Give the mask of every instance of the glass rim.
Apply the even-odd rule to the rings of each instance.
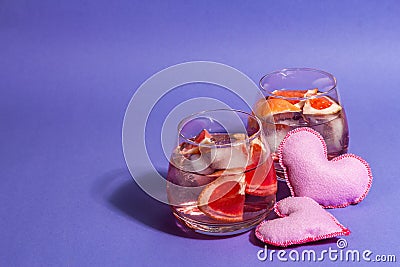
[[[244,143],[249,143],[253,140],[261,135],[262,129],[262,123],[260,119],[256,116],[248,112],[240,110],[234,109],[230,109],[220,108],[222,109],[218,109],[204,110],[199,112],[193,113],[187,116],[180,121],[178,125],[178,130],[179,136],[183,138],[187,143],[195,145],[201,147],[230,147],[234,146],[241,145]],[[205,114],[209,112],[218,112],[220,111],[226,111],[239,113],[244,114],[256,120],[258,125],[258,129],[255,133],[250,136],[246,135],[246,138],[242,141],[237,141],[233,143],[225,144],[200,144],[195,142],[191,140],[187,137],[182,134],[182,130],[185,124],[190,121],[194,118],[203,114]],[[230,134],[229,131],[228,134]]]
[[[268,94],[268,96],[274,96],[274,98],[276,98],[288,100],[306,100],[308,99],[322,97],[329,94],[332,91],[336,89],[337,85],[337,81],[335,77],[331,73],[321,70],[313,68],[299,67],[295,68],[285,68],[268,73],[261,77],[260,82],[259,80],[259,85],[262,91]],[[276,74],[284,72],[285,71],[299,71],[316,72],[324,75],[330,79],[333,83],[333,85],[329,87],[329,89],[322,92],[318,92],[318,95],[314,95],[306,97],[289,97],[273,95],[272,91],[266,90],[264,87],[262,82],[266,79]],[[311,90],[315,88],[309,88],[306,90]]]

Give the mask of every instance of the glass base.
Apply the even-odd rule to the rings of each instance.
[[[197,221],[192,220],[188,218],[185,218],[174,212],[173,213],[176,218],[178,223],[183,226],[188,228],[198,233],[209,235],[219,236],[234,235],[238,234],[243,233],[250,230],[255,226],[264,220],[271,211],[267,211],[267,212],[260,215],[250,220],[235,223],[219,224],[204,223]]]

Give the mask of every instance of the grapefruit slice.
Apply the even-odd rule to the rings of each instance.
[[[245,173],[245,179],[246,185],[245,192],[248,194],[258,196],[265,196],[275,194],[277,189],[276,184],[276,175],[271,156],[262,163],[260,164],[261,155],[266,152],[260,140],[255,139],[251,145],[250,151],[251,155],[251,164],[247,166]]]
[[[200,194],[198,200],[198,207],[203,213],[212,218],[220,221],[231,222],[238,222],[243,220],[243,211],[245,199],[245,187],[244,180],[245,178],[243,174],[222,176],[206,186]]]
[[[205,139],[210,139],[212,137],[210,133],[205,129],[204,129],[195,137],[194,141],[199,144],[205,141],[208,141]]]
[[[264,118],[271,115],[274,115],[292,113],[296,113],[296,114],[301,112],[300,108],[292,104],[288,101],[283,99],[274,98],[266,99],[263,98],[258,101],[257,102],[254,107],[254,114],[260,118]]]
[[[246,186],[245,190],[246,194],[257,196],[266,196],[276,194],[277,190],[277,181],[275,168],[274,168],[272,159],[270,158],[256,168],[245,172],[246,182]]]
[[[201,144],[210,144],[212,143],[211,139],[212,135],[205,129],[204,129],[192,140],[196,143]],[[199,146],[187,143],[182,143],[181,146],[181,153],[185,155],[198,154],[200,154]]]
[[[259,164],[260,159],[263,152],[266,153],[266,152],[262,143],[257,137],[256,139],[252,140],[252,141],[250,145],[250,163],[246,168],[246,170],[254,168]]]
[[[325,96],[321,96],[323,97],[318,97],[312,98],[307,100],[303,108],[303,114],[308,115],[330,115],[334,114],[338,112],[342,109],[340,105],[335,102],[334,100],[329,97]]]
[[[275,90],[271,93],[276,96],[280,96],[288,98],[303,98],[318,94],[317,93],[319,89],[315,88],[314,89],[306,90]],[[293,104],[295,104],[299,102],[299,100],[287,100]]]
[[[263,107],[263,112],[265,117],[268,113],[273,116],[273,119],[275,122],[288,120],[290,121],[295,120],[299,120],[301,117],[301,109],[298,107],[292,104],[288,101],[283,99],[267,99]]]
[[[272,99],[268,99],[267,102],[272,113],[275,114],[290,112],[300,112],[301,110],[300,108],[294,105],[288,101],[283,99],[280,99],[274,98]]]
[[[271,95],[279,96],[287,98],[304,98],[312,96],[317,94],[318,90],[317,88],[313,88],[315,89],[305,90],[274,90]],[[292,99],[286,99],[287,101],[296,106],[300,108],[304,106],[304,100]],[[270,99],[274,98],[273,96],[268,99]]]

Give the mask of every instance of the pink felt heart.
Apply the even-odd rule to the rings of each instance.
[[[339,208],[358,203],[364,199],[370,189],[372,182],[372,175],[371,170],[367,162],[360,157],[352,154],[344,154],[335,158],[330,161],[327,158],[327,149],[326,144],[322,136],[313,129],[304,127],[295,129],[288,133],[280,145],[278,151],[280,164],[284,170],[286,180],[291,192],[291,196],[306,196],[312,198],[325,208]]]
[[[255,233],[256,237],[265,243],[277,246],[284,247],[296,244],[301,244],[328,238],[350,234],[350,230],[349,230],[337,221],[338,220],[325,210],[316,202],[312,199],[307,197],[288,197],[276,203],[274,210],[281,218],[265,221],[256,227]]]

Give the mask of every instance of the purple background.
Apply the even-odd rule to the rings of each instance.
[[[34,1],[4,0],[0,2],[0,145],[1,157],[0,180],[0,266],[135,266],[184,265],[271,266],[302,265],[297,263],[259,262],[255,254],[263,245],[255,240],[252,232],[228,238],[209,238],[182,232],[176,227],[168,207],[153,200],[142,192],[132,180],[124,162],[121,141],[121,133],[124,111],[135,90],[150,76],[168,66],[192,60],[209,60],[228,64],[242,71],[257,82],[262,75],[280,68],[305,66],[323,69],[332,73],[338,78],[341,97],[347,111],[350,127],[350,151],[363,157],[371,164],[374,177],[373,187],[365,200],[356,206],[330,211],[353,232],[346,239],[351,249],[370,249],[376,254],[395,254],[399,252],[399,169],[400,89],[400,2],[394,1],[250,1],[239,4],[234,1],[205,1],[198,3],[191,1],[56,1],[49,0]],[[299,251],[310,248],[318,250],[336,247],[334,239],[312,245],[297,247]],[[165,110],[191,95],[189,90],[162,103]],[[217,95],[229,103],[231,97],[203,90],[202,95]],[[338,264],[325,261],[327,265]]]

